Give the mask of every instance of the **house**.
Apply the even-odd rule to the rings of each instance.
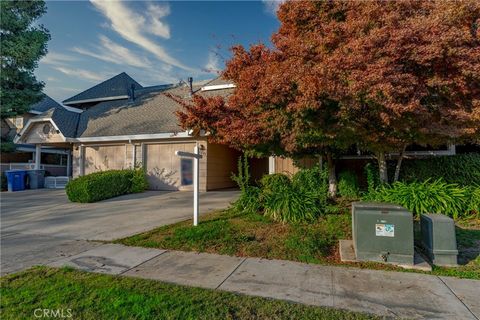
[[[48,147],[66,151],[72,170],[67,175],[75,177],[103,170],[131,168],[141,166],[146,170],[150,188],[154,190],[191,190],[192,165],[191,160],[181,159],[174,154],[176,150],[193,152],[195,144],[199,144],[203,157],[200,164],[200,189],[204,191],[235,187],[230,175],[236,171],[239,152],[226,146],[208,142],[206,134],[196,135],[180,127],[175,112],[182,109],[182,101],[189,101],[193,94],[205,96],[220,96],[227,97],[233,92],[235,85],[221,78],[195,83],[189,78],[189,83],[144,87],[125,73],[121,73],[78,94],[63,101],[64,107],[44,108],[41,113],[29,119],[14,139],[16,143],[36,146],[36,163],[40,162],[39,154]],[[320,162],[319,158],[306,158],[299,161],[280,157],[270,157],[258,159],[250,159],[251,176],[256,179],[267,173],[295,173],[302,167],[310,167]],[[339,163],[338,169],[347,167],[361,172],[366,161],[370,161],[374,157],[352,149],[349,153],[344,155]],[[427,150],[411,146],[407,153],[408,156],[448,155],[455,154],[455,146],[448,146],[435,150]]]
[[[22,130],[29,120],[51,109],[64,109],[63,106],[47,95],[44,94],[42,99],[38,102],[32,105],[27,112],[22,115],[10,118],[2,119],[1,126],[1,134],[2,140],[6,141],[10,140]],[[17,168],[31,167],[30,162],[34,162],[36,151],[35,145],[25,144],[16,144],[15,152],[2,154],[2,158],[1,171]],[[67,164],[68,160],[67,157],[68,151],[62,148],[44,146],[41,153],[43,156],[42,162],[47,168],[50,173],[56,175],[66,175]]]
[[[176,150],[192,152],[197,142],[203,156],[200,165],[200,190],[204,191],[231,187],[235,186],[230,174],[236,171],[237,160],[241,153],[226,146],[209,143],[206,136],[195,137],[192,132],[183,130],[179,125],[175,112],[183,107],[179,101],[191,99],[193,93],[208,96],[218,95],[227,96],[233,91],[234,85],[219,78],[206,82],[195,83],[191,82],[174,85],[167,85],[144,87],[125,73],[121,73],[78,94],[62,102],[68,108],[51,108],[29,120],[15,138],[15,143],[36,145],[38,150],[44,146],[68,149],[72,157],[72,177],[79,176],[102,170],[131,168],[140,165],[146,169],[150,190],[191,190],[191,160],[181,159],[174,154]]]

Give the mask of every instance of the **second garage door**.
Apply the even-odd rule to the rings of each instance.
[[[181,180],[181,159],[175,155],[175,151],[177,150],[189,152],[193,152],[194,147],[194,143],[185,143],[183,144],[149,144],[145,145],[145,153],[144,158],[150,189],[155,190],[178,190],[182,187]],[[191,186],[185,186],[185,188],[189,188]]]

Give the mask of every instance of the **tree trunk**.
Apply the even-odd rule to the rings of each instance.
[[[403,146],[398,158],[395,170],[394,181],[395,182],[397,182],[399,178],[401,166],[403,159],[404,158],[407,145],[406,144]]]
[[[326,156],[327,160],[328,172],[329,192],[329,196],[332,198],[335,198],[337,193],[337,182],[335,170],[335,162],[334,160],[331,152],[327,151]]]
[[[379,178],[381,183],[384,184],[388,183],[388,174],[387,163],[385,155],[385,152],[381,151],[382,152],[377,153],[377,158],[379,169]]]

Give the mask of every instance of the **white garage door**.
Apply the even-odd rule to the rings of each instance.
[[[114,146],[87,146],[85,149],[85,174],[87,174],[99,171],[112,170],[114,169],[117,170],[126,168],[125,163],[125,145],[118,145]]]
[[[150,189],[155,190],[178,190],[181,185],[181,177],[180,170],[181,165],[180,158],[174,154],[176,150],[189,152],[193,152],[194,147],[194,143],[186,143],[184,144],[149,144],[145,145],[145,168],[147,173]]]

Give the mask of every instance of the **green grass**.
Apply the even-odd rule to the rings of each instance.
[[[373,316],[328,308],[308,306],[286,302],[205,289],[187,287],[163,283],[158,281],[88,273],[65,268],[61,269],[42,267],[36,267],[26,271],[1,278],[1,291],[0,310],[2,319],[34,319],[34,309],[64,309],[65,315],[69,308],[73,319],[378,319]]]
[[[115,241],[126,245],[186,251],[193,251],[242,256],[287,260],[310,263],[342,265],[364,268],[400,271],[408,271],[391,265],[376,263],[341,263],[338,252],[338,239],[351,239],[351,218],[346,204],[340,204],[335,213],[328,214],[310,223],[285,224],[273,221],[259,214],[251,213],[238,213],[232,209],[213,213],[202,217],[198,226],[194,228],[190,220],[158,228],[151,231]],[[476,222],[462,222],[457,229],[457,240],[460,253],[459,258],[461,265],[455,268],[434,267],[430,274],[452,276],[463,278],[480,279],[480,260],[479,256],[480,240],[480,228]]]

